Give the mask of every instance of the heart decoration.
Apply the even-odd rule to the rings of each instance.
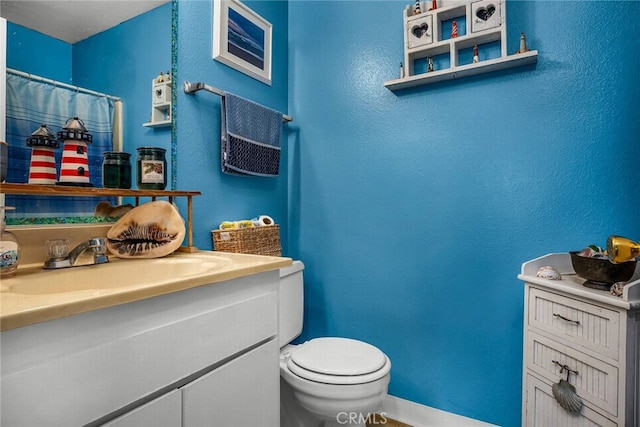
[[[485,9],[485,7],[478,8],[476,12],[476,16],[480,19],[484,21],[486,21],[495,13],[496,9],[497,8],[493,5],[488,5]]]
[[[413,35],[417,38],[421,38],[422,36],[427,34],[428,28],[429,27],[427,23],[422,23],[421,25],[417,25],[412,28],[411,31]]]

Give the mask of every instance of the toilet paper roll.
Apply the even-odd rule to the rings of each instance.
[[[235,223],[230,221],[224,221],[220,224],[219,229],[224,230],[233,229],[237,228]]]
[[[262,215],[258,218],[258,222],[260,226],[266,226],[275,225],[275,222],[270,216],[266,215]]]
[[[219,229],[224,230],[237,229],[254,227],[255,225],[253,221],[251,220],[242,220],[238,221],[224,221],[220,224]]]

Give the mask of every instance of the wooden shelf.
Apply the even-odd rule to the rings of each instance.
[[[20,184],[9,183],[2,183],[0,186],[0,192],[7,194],[65,196],[87,196],[92,197],[105,196],[109,197],[114,196],[143,197],[167,197],[196,196],[201,195],[201,192],[193,191],[152,190],[139,190],[129,189],[107,188],[54,185]]]
[[[144,197],[149,197],[154,200],[159,197],[166,197],[171,204],[174,197],[187,197],[187,208],[188,212],[187,225],[187,237],[188,245],[180,248],[179,250],[185,252],[194,252],[198,250],[193,244],[192,219],[192,197],[202,194],[198,191],[153,190],[139,190],[108,188],[84,187],[57,185],[46,185],[3,183],[0,186],[0,193],[5,194],[29,195],[66,196],[79,197],[77,196],[96,197],[134,197],[136,207],[139,203],[139,198]]]

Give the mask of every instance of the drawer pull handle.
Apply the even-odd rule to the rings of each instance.
[[[576,376],[579,375],[579,371],[570,369],[566,364],[562,364],[559,362],[555,360],[552,360],[552,363],[556,364],[557,366],[561,367],[560,375],[562,372],[566,370],[567,372],[567,381],[569,381],[569,373],[572,373],[576,375]]]
[[[577,323],[575,324],[580,325],[580,321],[578,320],[572,320],[565,317],[561,315],[557,314],[553,314],[553,316],[557,317],[568,322]]]

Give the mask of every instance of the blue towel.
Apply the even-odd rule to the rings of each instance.
[[[275,176],[279,175],[281,133],[282,127],[282,113],[268,108],[256,103],[233,94],[226,92],[222,98],[221,112],[222,116],[221,125],[221,166],[224,173],[236,175]]]

